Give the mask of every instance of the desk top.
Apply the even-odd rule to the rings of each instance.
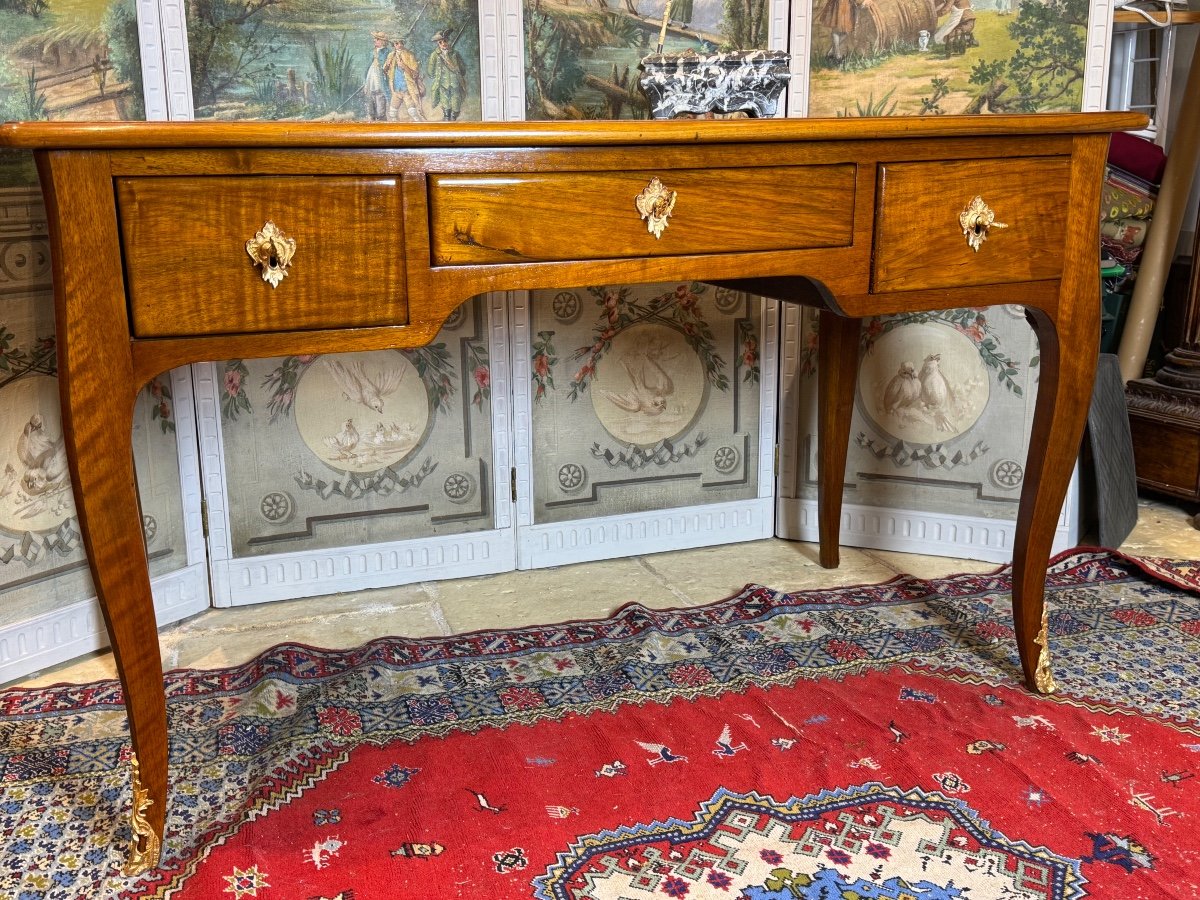
[[[12,122],[0,125],[0,147],[31,149],[209,148],[301,148],[334,147],[394,148],[600,146],[844,141],[874,139],[1080,134],[1132,130],[1145,127],[1148,118],[1137,112],[1096,112],[1019,115],[789,119],[563,121],[426,124],[299,122]]]

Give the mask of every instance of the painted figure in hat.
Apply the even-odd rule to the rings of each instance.
[[[389,118],[394,121],[400,121],[402,112],[406,112],[409,119],[413,121],[425,121],[421,100],[425,92],[417,56],[406,45],[404,37],[397,37],[392,42],[393,48],[385,65],[385,73],[391,92],[389,111]]]
[[[442,107],[444,121],[457,120],[466,93],[465,63],[462,57],[454,48],[447,31],[437,31],[432,38],[436,45],[427,62],[431,104],[435,107]]]
[[[387,45],[388,36],[385,32],[376,31],[371,34],[374,46],[370,65],[366,73],[363,89],[368,118],[372,121],[382,121],[386,119],[389,106],[390,90],[385,68],[391,52]]]

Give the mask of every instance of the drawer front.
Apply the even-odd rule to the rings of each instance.
[[[855,166],[848,164],[733,169],[644,170],[597,173],[556,172],[507,175],[431,175],[430,196],[433,264],[442,266],[563,260],[605,259],[846,246],[852,242]],[[658,179],[673,204],[658,237],[649,228],[655,217],[643,218],[637,200]]]
[[[244,333],[403,324],[408,320],[403,260],[401,187],[396,179],[341,177],[214,177],[134,177],[118,179],[116,187],[134,337],[159,337],[206,333]],[[270,221],[296,244],[293,259],[275,288],[267,282],[245,247]]]
[[[1028,158],[935,162],[888,163],[880,166],[873,287],[876,292],[931,289],[998,284],[1057,278],[1061,273],[1066,224],[1070,160],[1066,157],[1032,157]],[[964,234],[960,217],[977,195],[994,214],[994,223],[975,251]]]

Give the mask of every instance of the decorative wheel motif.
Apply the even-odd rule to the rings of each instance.
[[[1023,480],[1024,472],[1022,465],[1012,459],[1004,459],[999,461],[992,467],[991,478],[997,486],[1005,488],[1013,488],[1019,486]]]
[[[728,314],[736,310],[741,302],[742,296],[739,292],[726,288],[717,288],[714,295],[714,303],[717,309],[724,314]]]
[[[562,291],[555,296],[552,302],[552,311],[556,318],[563,322],[568,323],[574,321],[579,315],[581,308],[580,298],[576,293],[569,291]]]
[[[723,474],[727,474],[731,472],[737,467],[740,460],[740,454],[737,449],[730,446],[722,446],[715,451],[713,455],[713,463],[718,472]]]
[[[474,481],[469,477],[460,473],[453,473],[446,478],[443,487],[444,493],[452,502],[459,503],[466,502],[474,492]]]
[[[157,535],[158,528],[156,518],[151,515],[143,515],[143,521],[142,521],[145,544],[149,545],[153,542]]]
[[[294,502],[290,495],[281,491],[274,491],[262,496],[260,503],[260,512],[267,521],[274,524],[280,524],[290,519],[294,511]]]
[[[20,240],[0,244],[0,271],[11,280],[31,280],[46,276],[50,270],[48,246],[45,241]]]
[[[561,490],[569,493],[580,489],[586,481],[586,473],[582,466],[574,463],[568,463],[561,466],[557,473],[558,482]]]
[[[452,311],[445,321],[443,328],[450,329],[457,328],[463,321],[466,315],[464,305],[460,305]]]

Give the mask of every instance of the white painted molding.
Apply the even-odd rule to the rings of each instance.
[[[515,468],[516,500],[516,525],[518,530],[533,526],[533,493],[532,401],[527,386],[518,397],[514,394],[512,418],[513,424],[513,464]],[[530,337],[532,330],[529,291],[515,291],[508,294],[508,305],[511,325],[510,334],[513,383],[528,386],[532,379]],[[518,552],[518,566],[522,557]]]
[[[227,498],[228,490],[224,460],[220,403],[221,378],[217,362],[192,365],[192,374],[194,383],[202,493],[207,505],[208,531],[208,556],[213,567],[212,588],[214,607],[227,607],[233,605],[230,587],[226,579],[217,573],[225,571],[218,563],[230,561],[233,555]]]
[[[500,121],[504,119],[503,89],[505,68],[504,55],[504,21],[502,4],[484,1],[479,4],[479,37],[482,120],[487,121]]]
[[[109,646],[109,641],[98,601],[92,598],[52,610],[40,616],[0,629],[0,684]],[[203,611],[209,606],[207,564],[202,561],[151,580],[157,620],[160,626]]]
[[[515,569],[515,548],[511,529],[507,529],[341,548],[212,561],[213,579],[224,586],[229,605],[236,606],[392,586],[433,580],[499,573]]]
[[[734,543],[772,537],[774,529],[774,500],[768,497],[751,500],[579,520],[520,528],[518,554],[522,568],[538,568],[652,553]]]
[[[521,121],[525,119],[525,55],[522,0],[494,0],[499,11],[501,32],[500,41],[501,102],[503,119],[509,121]]]
[[[792,73],[789,83],[787,107],[787,116],[792,117],[807,117],[810,92],[810,65],[812,30],[812,13],[815,0],[796,0],[790,24],[788,48],[791,54],[790,64]]]
[[[164,64],[167,116],[170,120],[190,120],[194,118],[193,98],[186,23],[186,10],[184,0],[158,0],[160,7],[160,18],[162,33],[162,55]]]
[[[513,345],[510,339],[511,331],[509,320],[509,293],[496,292],[486,295],[489,309],[489,362],[491,378],[491,389],[494,527],[498,530],[514,529],[514,506],[511,494],[511,470],[513,466],[514,428],[512,366]]]
[[[840,532],[841,546],[1008,563],[1012,561],[1016,522],[1004,519],[988,519],[905,509],[894,509],[845,504],[842,512]],[[818,542],[817,503],[815,499],[779,498],[776,512],[780,529],[789,539],[812,542]],[[1052,555],[1077,546],[1079,537],[1078,517],[1073,513],[1079,488],[1077,467],[1070,484],[1051,550]]]
[[[1111,57],[1111,38],[1114,12],[1112,0],[1092,0],[1090,7],[1086,41],[1085,64],[1085,77],[1081,107],[1081,111],[1101,111],[1107,108],[1108,74]]]
[[[195,401],[190,367],[173,369],[170,374],[174,404],[177,454],[181,493],[187,565],[207,564],[207,550],[203,525],[203,497]],[[208,594],[206,578],[205,594]]]
[[[763,298],[760,309],[760,422],[758,474],[758,497],[763,498],[773,498],[776,493],[776,446],[779,410],[780,308],[792,304],[782,304],[775,300]]]
[[[135,11],[140,50],[140,60],[143,89],[143,97],[146,119],[150,121],[160,121],[168,118],[166,78],[164,68],[163,38],[158,0],[137,0]]]

